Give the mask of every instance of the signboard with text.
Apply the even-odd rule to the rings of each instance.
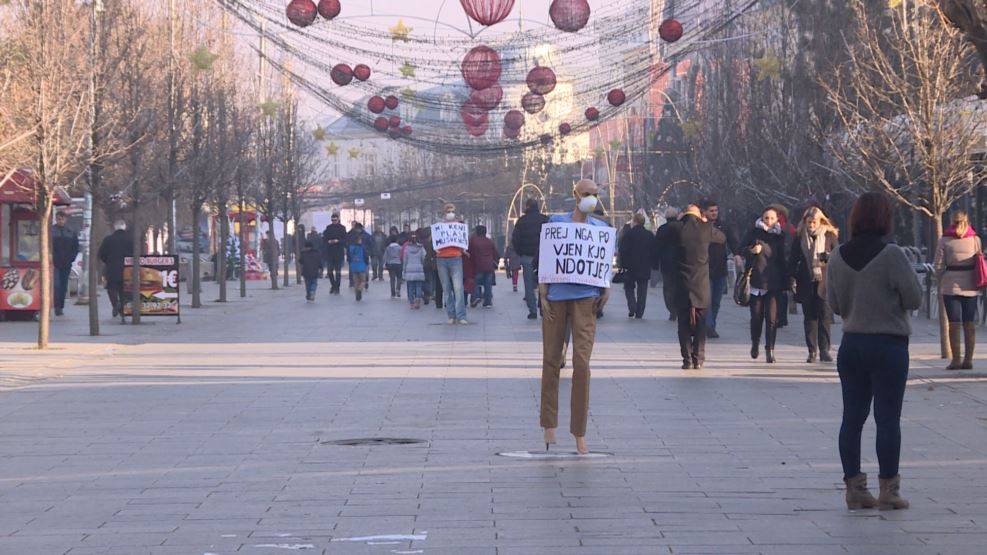
[[[162,256],[145,256],[140,258],[139,287],[141,302],[140,315],[145,316],[179,316],[179,275],[178,256],[164,255]],[[126,257],[124,261],[123,279],[124,299],[124,315],[132,315],[131,296],[133,281],[133,257]]]
[[[538,279],[539,283],[567,283],[609,288],[611,284],[613,259],[616,245],[616,231],[613,227],[576,223],[550,222],[542,225],[540,236]]]
[[[468,227],[465,223],[453,222],[442,222],[431,225],[432,245],[436,251],[443,248],[456,247],[466,250],[469,245]]]

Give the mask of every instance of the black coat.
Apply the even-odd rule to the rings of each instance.
[[[705,222],[692,215],[687,215],[672,224],[671,229],[676,260],[676,302],[680,308],[692,307],[702,309],[708,308],[711,300],[709,254],[711,244],[725,244],[725,235],[710,222]],[[679,304],[688,301],[688,307]]]
[[[736,253],[738,248],[736,235],[730,228],[717,221],[713,225],[725,235],[725,243],[714,243],[710,245],[709,252],[709,272],[711,278],[724,278],[727,274],[727,259],[729,255]]]
[[[742,252],[745,254],[748,266],[753,268],[750,281],[750,287],[769,291],[781,291],[789,289],[785,247],[787,238],[785,233],[777,234],[771,233],[756,227],[748,231],[743,242]],[[759,243],[762,247],[762,251],[757,255],[752,254],[749,249]]]
[[[300,255],[300,260],[302,275],[304,279],[316,279],[319,275],[323,267],[321,254],[316,248],[304,248]]]
[[[637,281],[645,280],[650,278],[653,265],[652,261],[654,241],[654,235],[642,225],[636,225],[624,232],[619,245],[619,254],[622,266],[628,273],[628,278]]]
[[[800,303],[810,302],[814,299],[809,294],[818,295],[819,282],[813,280],[811,262],[807,261],[801,245],[801,239],[797,234],[792,246],[792,251],[789,258],[788,275],[795,281],[796,287],[795,300]],[[839,245],[837,235],[831,231],[827,231],[825,235],[825,251],[828,255]]]
[[[541,226],[548,221],[548,217],[536,210],[535,211],[527,212],[520,218],[516,221],[512,236],[512,244],[515,251],[519,256],[528,256],[537,257],[539,247]]]
[[[676,250],[678,238],[678,231],[675,229],[678,223],[677,221],[669,221],[659,227],[656,231],[652,261],[656,269],[660,269],[663,275],[669,275],[675,272],[677,267],[677,255]]]
[[[347,233],[345,227],[339,223],[335,223],[327,226],[323,233],[323,241],[327,255],[341,260],[345,251],[345,244]],[[339,241],[333,245],[328,242],[334,240]]]
[[[105,264],[104,275],[107,282],[107,287],[114,286],[120,287],[123,283],[124,258],[133,255],[134,245],[130,233],[126,230],[116,230],[102,241],[98,251],[98,259]]]
[[[56,225],[51,228],[51,239],[52,257],[53,265],[57,268],[69,268],[73,263],[79,252],[79,241],[76,233],[67,227],[64,226],[60,227]]]

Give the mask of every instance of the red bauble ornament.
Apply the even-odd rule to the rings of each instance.
[[[460,111],[461,119],[467,127],[477,126],[488,122],[489,116],[487,111],[476,105],[472,100],[467,100],[462,106]]]
[[[503,132],[505,138],[512,139],[518,139],[520,135],[520,128],[513,128],[505,126]]]
[[[390,128],[387,132],[390,138],[394,139],[398,139],[402,137],[403,136],[402,131],[398,128]]]
[[[392,115],[389,119],[389,127],[392,128],[399,128],[401,124],[401,120],[400,116],[396,115]]]
[[[554,0],[550,6],[549,14],[552,21],[558,29],[567,32],[574,32],[578,31],[584,27],[588,21],[591,12],[589,4],[587,0]]]
[[[468,52],[461,63],[461,72],[466,83],[475,90],[482,90],[490,87],[497,83],[502,72],[502,68],[499,55],[495,50],[485,45],[475,47]]]
[[[549,134],[542,134],[539,138],[540,141],[543,145],[547,146],[551,144],[553,140],[553,137]]]
[[[480,90],[473,90],[470,95],[470,100],[476,105],[485,110],[493,110],[499,105],[503,97],[503,88],[499,85],[495,84],[487,88]]]
[[[523,113],[517,110],[509,110],[504,117],[504,124],[506,128],[519,129],[524,126],[525,120]]]
[[[613,106],[617,107],[623,104],[626,100],[626,96],[623,90],[619,88],[615,88],[608,92],[607,97],[608,102]]]
[[[392,110],[396,109],[399,104],[399,100],[395,95],[390,95],[385,98],[385,105],[387,109]]]
[[[368,101],[367,107],[371,112],[375,114],[379,114],[383,112],[385,108],[385,101],[382,97],[378,96],[372,96]]]
[[[348,64],[341,63],[334,66],[330,72],[330,76],[333,82],[340,86],[346,86],[353,80],[353,71]]]
[[[340,14],[341,8],[340,0],[320,0],[318,4],[318,12],[325,20],[331,20]]]
[[[559,131],[561,135],[565,136],[571,133],[572,129],[571,125],[569,123],[565,122],[559,125]]]
[[[405,136],[409,136],[412,134],[413,130],[411,126],[409,125],[405,125],[401,130],[403,135]]]
[[[478,137],[484,135],[487,131],[489,127],[488,121],[484,121],[477,125],[467,125],[466,128],[468,134],[474,137]]]
[[[556,76],[553,70],[547,67],[539,66],[532,69],[527,75],[526,82],[531,92],[542,95],[545,95],[553,91],[556,85]]]
[[[460,0],[461,5],[468,16],[482,25],[489,26],[504,20],[510,13],[514,4],[514,0]]]
[[[312,24],[315,20],[318,14],[317,5],[311,0],[291,0],[286,9],[286,13],[287,17],[291,23],[299,27],[306,27]]]
[[[683,34],[683,26],[677,19],[667,19],[661,23],[659,27],[659,35],[665,42],[673,43],[679,40]]]
[[[357,64],[353,69],[353,74],[356,79],[360,81],[366,81],[371,75],[371,69],[365,64]]]
[[[522,97],[521,104],[523,109],[530,114],[535,114],[541,111],[545,106],[545,101],[544,96],[532,92],[528,92]]]
[[[592,121],[596,121],[599,117],[600,113],[598,109],[594,107],[590,107],[585,110],[585,115],[586,119]]]
[[[382,132],[387,130],[389,126],[389,121],[387,117],[381,116],[376,118],[373,124],[374,128],[378,131]]]

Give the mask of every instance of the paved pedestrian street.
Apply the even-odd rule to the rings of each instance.
[[[846,511],[836,442],[842,405],[834,365],[806,365],[800,316],[779,333],[778,364],[750,360],[746,311],[725,303],[719,329],[723,338],[709,341],[706,369],[681,371],[675,331],[655,290],[643,321],[627,320],[622,292],[616,291],[599,326],[594,358],[587,443],[594,452],[613,454],[579,459],[508,458],[497,453],[544,451],[538,420],[541,349],[539,321],[527,321],[521,298],[500,280],[492,310],[472,309],[469,326],[446,326],[444,313],[429,306],[415,312],[376,281],[361,304],[347,291],[330,298],[325,281],[315,304],[306,304],[301,285],[277,292],[252,282],[248,297],[184,312],[182,325],[160,318],[134,328],[103,319],[103,337],[88,338],[85,307],[69,306],[54,326],[53,349],[42,353],[31,348],[36,329],[32,321],[0,325],[0,554],[119,554],[336,553],[400,554],[709,553],[831,554],[984,553],[987,549],[987,363],[982,356],[975,372],[945,373],[932,323],[916,316],[911,376],[904,406],[902,467],[903,491],[913,508],[899,512]],[[567,378],[562,384],[558,455],[570,451]],[[865,469],[876,492],[873,422],[864,436]],[[361,438],[404,438],[422,441],[410,444],[340,445],[329,442]],[[215,299],[215,284],[207,284],[204,301]]]

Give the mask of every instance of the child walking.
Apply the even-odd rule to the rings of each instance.
[[[424,265],[426,252],[424,248],[419,244],[417,236],[412,235],[411,240],[405,245],[402,257],[402,273],[407,284],[407,295],[409,303],[411,309],[420,309],[424,298],[425,275]]]
[[[368,282],[367,276],[369,265],[369,254],[364,243],[362,235],[356,235],[354,240],[349,246],[347,250],[347,256],[349,264],[349,272],[354,284],[355,296],[357,301],[361,301],[363,292]]]
[[[323,270],[322,259],[322,254],[311,241],[306,241],[300,256],[300,261],[303,279],[305,284],[306,300],[311,303],[315,301],[315,294],[317,289],[319,276]]]

